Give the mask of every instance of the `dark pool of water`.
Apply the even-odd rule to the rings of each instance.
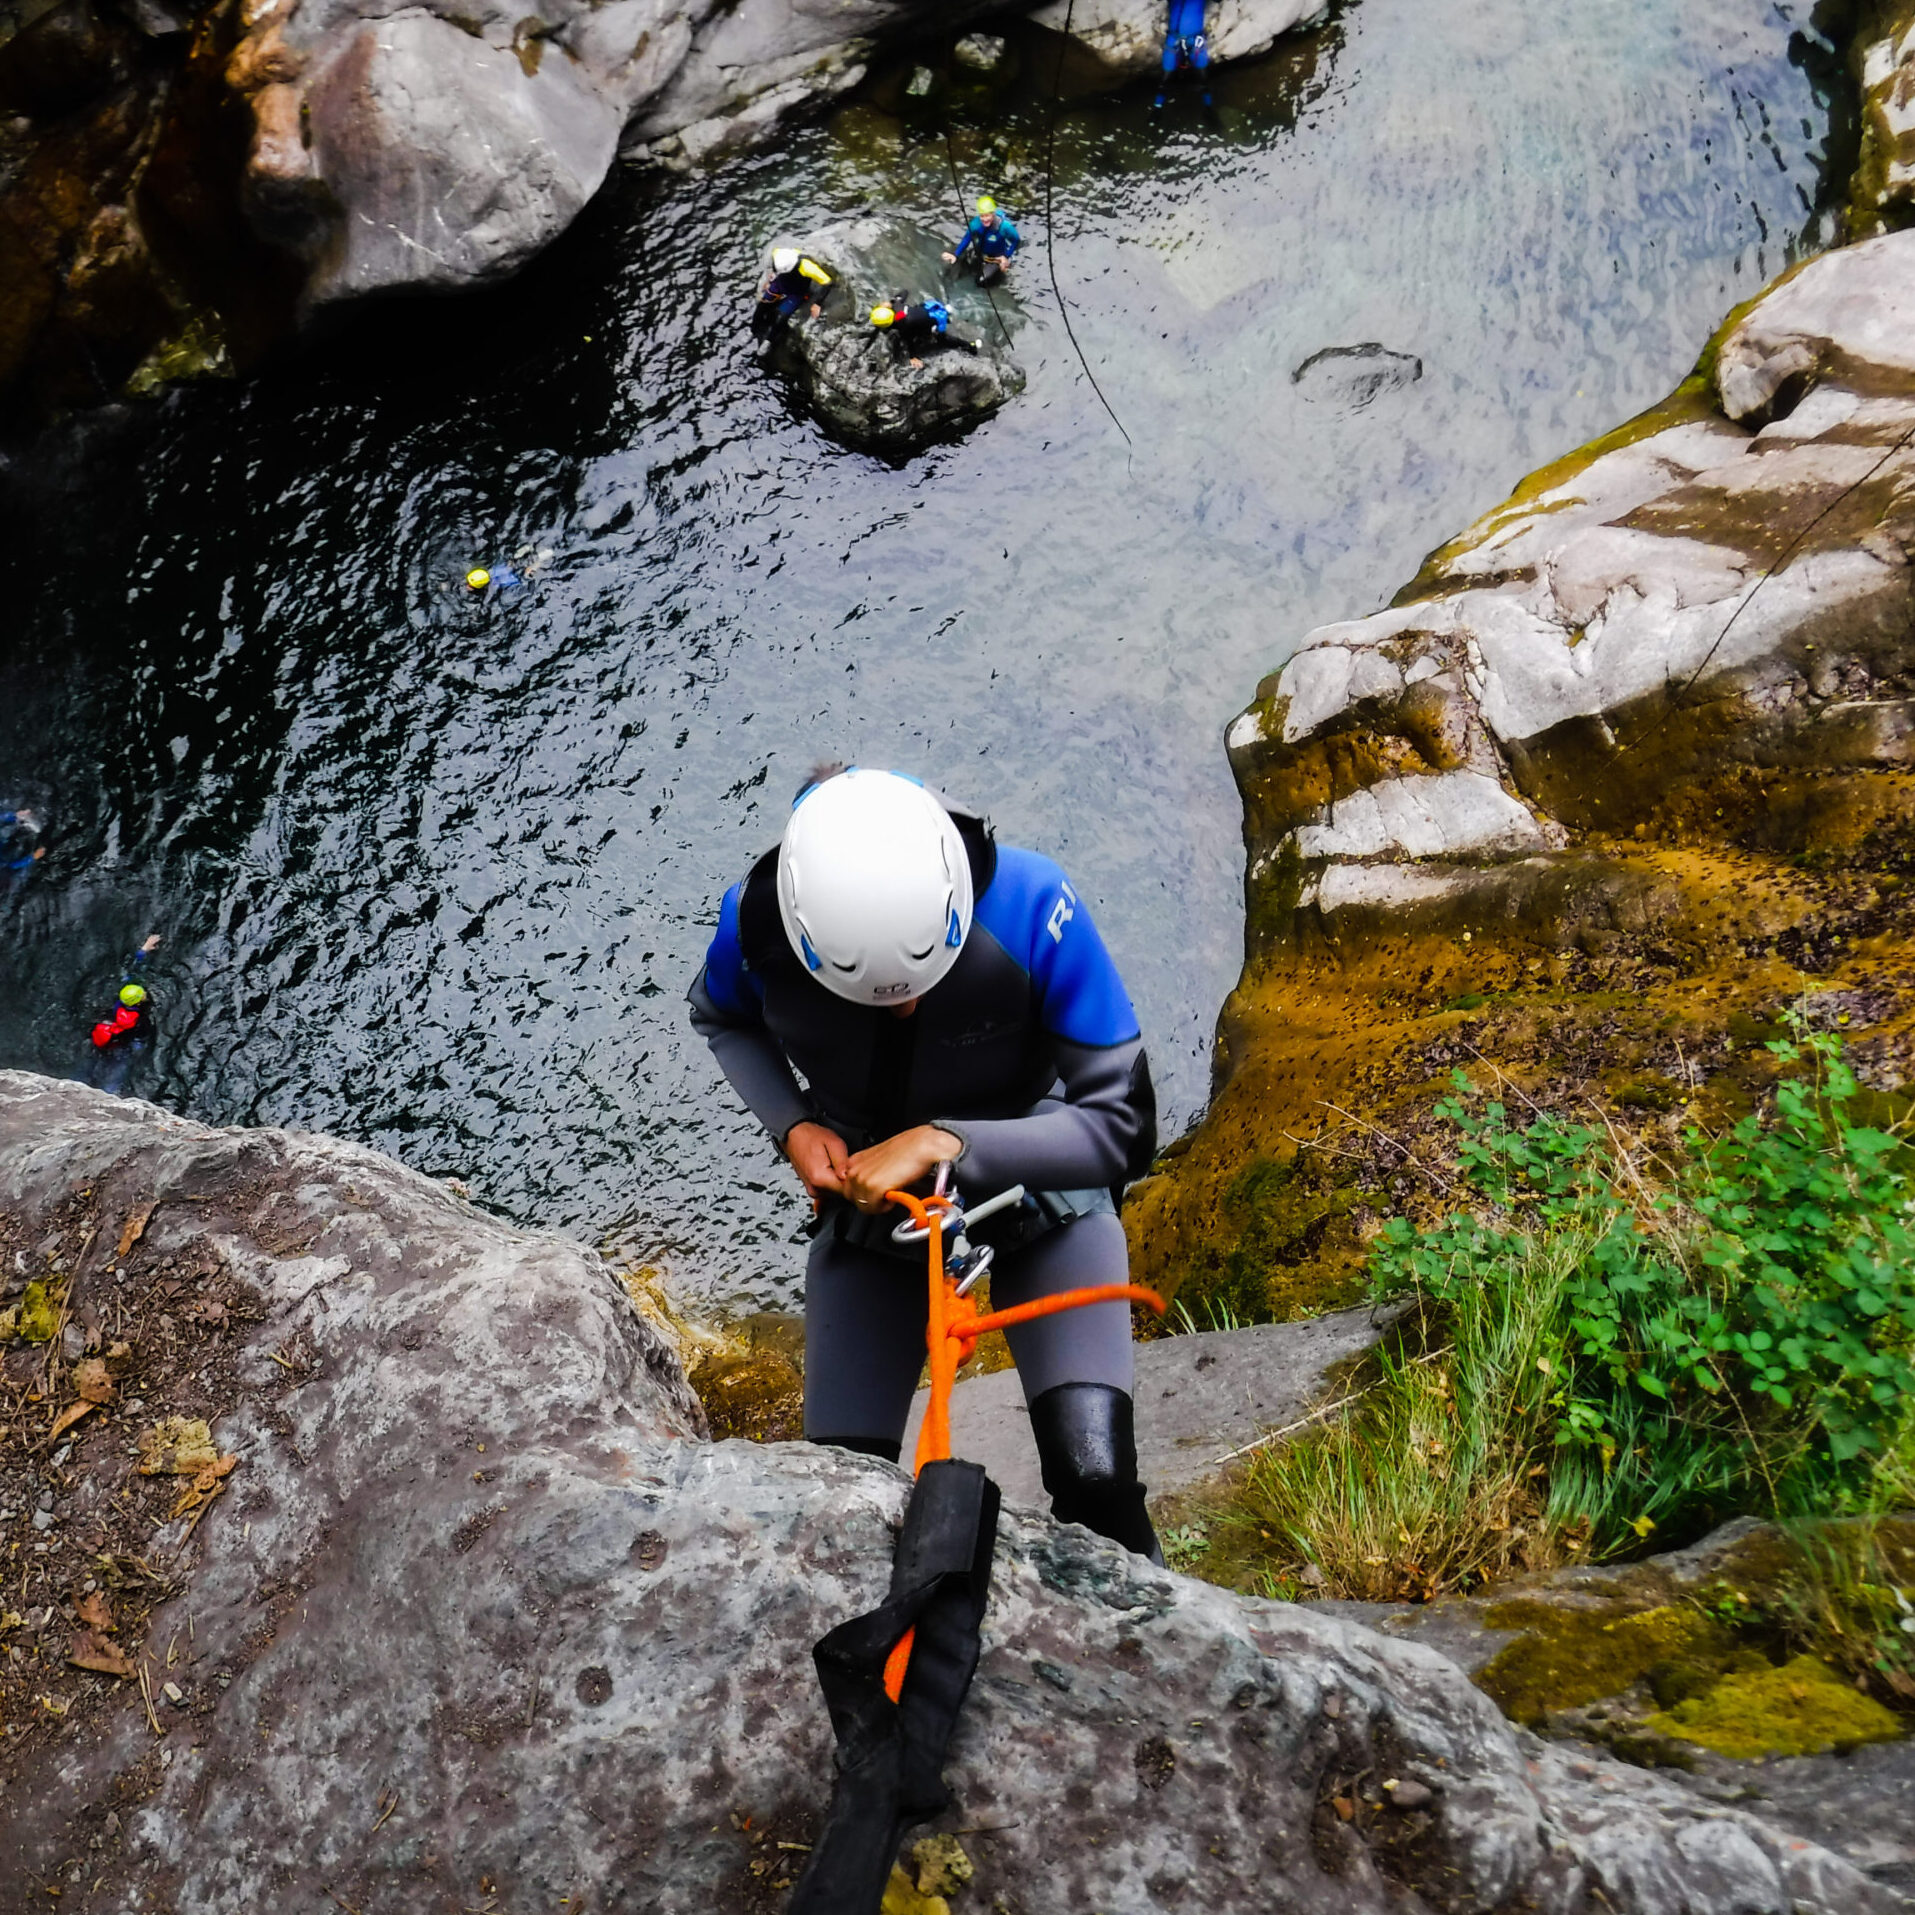
[[[708,1306],[789,1300],[797,1204],[685,1025],[681,1000],[722,890],[776,834],[790,788],[822,756],[901,766],[989,809],[1005,834],[1059,856],[1093,905],[1138,999],[1173,1129],[1202,1107],[1211,1024],[1240,962],[1240,819],[1220,743],[1225,723],[1311,624],[1369,610],[1521,474],[1656,399],[1683,374],[1720,313],[1826,234],[1831,61],[1802,8],[1729,0],[1365,0],[1274,59],[1219,76],[1214,120],[1188,100],[1154,120],[1148,86],[1075,101],[1056,138],[1054,233],[1044,219],[1051,41],[1020,38],[1021,77],[996,100],[904,94],[905,67],[825,125],[668,192],[622,177],[568,240],[500,296],[365,315],[344,339],[239,391],[182,392],[132,423],[97,420],[17,466],[0,578],[0,799],[44,802],[53,852],[4,917],[0,1063],[73,1073],[127,948],[157,928],[158,1040],[132,1087],[203,1118],[321,1127],[383,1147],[517,1218],[614,1236]],[[1030,391],[984,429],[900,466],[838,447],[792,412],[739,333],[739,301],[767,238],[872,204],[936,229],[952,220],[954,160],[967,190],[996,189],[1032,241],[1011,315]],[[1103,412],[1059,324],[1042,265],[1046,236],[1085,351],[1132,444]],[[532,563],[516,594],[471,595],[467,567]],[[1375,343],[1399,374],[1374,382],[1343,348]]]

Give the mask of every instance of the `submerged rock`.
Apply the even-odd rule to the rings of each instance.
[[[167,1906],[224,1915],[305,1903],[432,1911],[489,1905],[695,1914],[776,1905],[828,1797],[830,1736],[809,1659],[814,1639],[882,1593],[906,1480],[885,1464],[801,1445],[708,1444],[677,1364],[596,1256],[558,1237],[512,1229],[375,1153],[319,1137],[214,1130],[72,1084],[0,1073],[0,1250],[8,1268],[59,1261],[72,1321],[128,1329],[141,1397],[92,1411],[73,1441],[52,1555],[24,1554],[24,1606],[48,1614],[7,1678],[28,1702],[0,1741],[0,1903],[86,1882],[85,1906],[108,1915]],[[1273,1906],[1348,1915],[1417,1905],[1650,1915],[1886,1915],[1897,1901],[1827,1852],[1642,1774],[1528,1742],[1443,1658],[1340,1620],[1187,1582],[1079,1531],[1012,1514],[1001,1532],[981,1666],[949,1763],[966,1857],[972,1906],[1257,1915]],[[235,1463],[188,1508],[175,1480],[133,1474],[134,1419],[192,1412]],[[110,1628],[147,1680],[117,1681],[96,1634]],[[79,1580],[114,1563],[112,1602]],[[88,1631],[66,1655],[68,1604]],[[56,1367],[47,1415],[73,1388]]]
[[[908,451],[988,416],[1025,387],[1025,373],[1003,343],[1003,326],[1014,309],[1008,289],[995,292],[996,306],[974,282],[946,272],[939,262],[940,241],[863,219],[814,232],[796,243],[835,276],[819,318],[801,312],[783,328],[773,347],[772,360],[789,374],[820,421],[853,444],[886,451]],[[927,351],[915,368],[902,344],[868,323],[869,308],[899,290],[941,298],[954,312],[951,337],[966,342]]]
[[[1398,390],[1421,379],[1424,370],[1419,357],[1389,350],[1374,341],[1352,346],[1326,348],[1305,359],[1292,374],[1292,381],[1308,401],[1335,403],[1350,411],[1364,410],[1380,395]]]

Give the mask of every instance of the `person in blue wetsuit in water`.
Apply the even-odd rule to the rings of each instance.
[[[43,824],[37,814],[24,807],[8,812],[0,812],[0,904],[4,904],[26,886],[38,864],[46,855],[46,847],[38,842]]]
[[[96,1087],[116,1095],[123,1093],[135,1063],[149,1049],[152,1036],[152,1013],[144,977],[146,960],[162,941],[158,934],[150,935],[132,956],[121,978],[114,1011],[94,1024],[90,1034],[90,1066],[86,1079]]]
[[[1016,227],[999,209],[994,199],[987,195],[978,198],[974,215],[952,249],[941,256],[946,265],[968,265],[974,269],[981,285],[989,286],[1005,278],[1021,245],[1021,238]]]
[[[1176,73],[1190,70],[1207,75],[1210,58],[1206,30],[1206,0],[1168,0],[1168,22],[1162,57],[1163,78],[1153,104],[1158,109],[1165,105],[1169,80]],[[1213,102],[1206,79],[1202,102],[1207,108]]]
[[[959,1194],[973,1202],[1023,1183],[1025,1204],[979,1225],[974,1241],[993,1244],[992,1303],[996,1309],[1077,1287],[1127,1282],[1128,1254],[1116,1200],[1155,1154],[1156,1108],[1139,1025],[1125,988],[1077,890],[1050,859],[996,841],[986,821],[893,771],[831,768],[800,790],[782,838],[723,899],[705,963],[690,992],[692,1020],[733,1087],[793,1165],[815,1207],[806,1277],[805,1431],[808,1439],[897,1460],[927,1344],[923,1245],[895,1245],[886,1189],[926,1185],[937,1164],[952,1162]],[[1161,1561],[1136,1466],[1130,1310],[1119,1301],[1036,1320],[1009,1332],[1054,1513]]]

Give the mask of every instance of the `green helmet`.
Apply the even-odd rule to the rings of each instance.
[[[996,213],[998,209],[995,201],[991,196],[985,195],[978,198],[976,202],[976,212],[981,217],[987,217]]]
[[[146,1001],[147,994],[143,986],[136,983],[128,983],[122,987],[119,993],[119,1002],[128,1008],[136,1009]]]

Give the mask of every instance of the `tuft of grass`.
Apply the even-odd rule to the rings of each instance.
[[[1358,1600],[1414,1600],[1575,1558],[1586,1550],[1587,1528],[1550,1520],[1548,1472],[1552,1430],[1553,1350],[1562,1294],[1585,1246],[1571,1233],[1539,1241],[1439,1312],[1427,1309],[1405,1322],[1358,1376],[1346,1415],[1257,1458],[1242,1487],[1231,1522],[1270,1540],[1269,1593],[1296,1583]]]

